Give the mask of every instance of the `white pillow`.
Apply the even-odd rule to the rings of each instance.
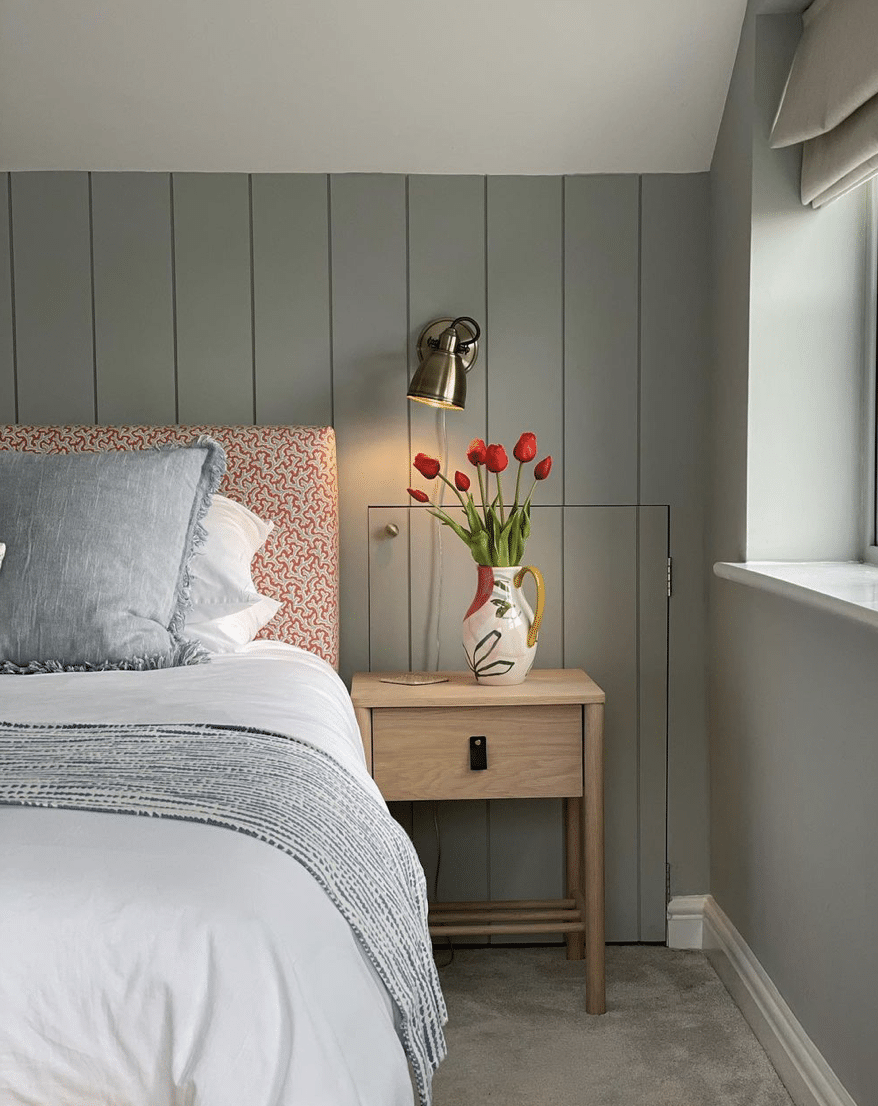
[[[207,539],[190,563],[190,589],[191,607],[186,616],[184,636],[199,641],[211,652],[231,652],[248,643],[281,607],[279,602],[257,592],[251,576],[251,561],[275,525],[260,518],[241,504],[216,493],[204,521]]]

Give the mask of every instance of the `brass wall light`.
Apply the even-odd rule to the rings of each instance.
[[[408,398],[437,407],[461,410],[465,408],[466,392],[466,375],[478,356],[478,341],[481,332],[478,323],[470,317],[462,316],[454,319],[446,318],[433,321],[424,328],[418,340],[417,349],[419,364],[412,378],[408,392]]]

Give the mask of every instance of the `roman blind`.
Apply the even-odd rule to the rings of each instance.
[[[803,14],[804,27],[770,137],[772,148],[803,142],[801,189],[802,202],[818,208],[878,174],[878,0],[815,0]]]

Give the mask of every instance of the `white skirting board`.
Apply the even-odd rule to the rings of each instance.
[[[677,897],[668,904],[668,947],[682,949],[703,949],[769,1057],[796,1106],[857,1106],[804,1030],[751,950],[735,927],[710,895]]]

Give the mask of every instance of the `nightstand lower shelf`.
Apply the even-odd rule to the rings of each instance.
[[[437,937],[547,933],[585,933],[585,923],[582,914],[583,907],[575,898],[550,900],[513,900],[503,901],[434,903],[430,910],[429,919],[430,934]]]

